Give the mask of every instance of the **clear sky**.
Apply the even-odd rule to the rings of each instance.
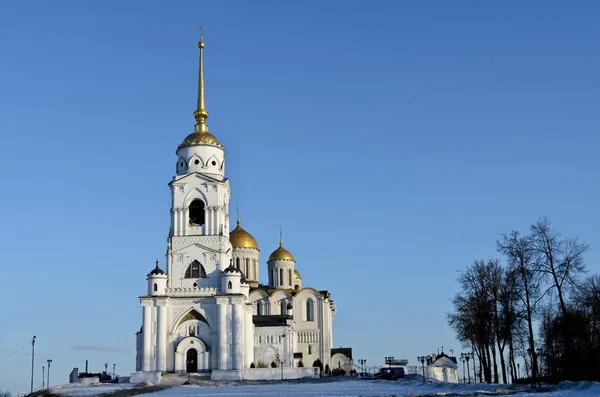
[[[594,1],[563,2],[387,1],[206,1],[153,2],[149,1],[5,1],[0,14],[0,249],[2,253],[2,313],[0,325],[0,387],[17,393],[29,391],[32,335],[36,334],[35,386],[41,386],[41,366],[52,358],[51,383],[66,383],[70,370],[90,360],[90,370],[100,371],[106,361],[124,376],[135,369],[135,334],[143,321],[138,297],[146,291],[145,277],[158,257],[164,269],[170,198],[167,185],[175,171],[175,146],[193,129],[196,98],[199,24],[204,24],[206,93],[210,129],[226,147],[233,208],[238,204],[244,227],[256,237],[261,249],[261,280],[266,280],[266,258],[278,245],[280,224],[283,228],[284,244],[294,254],[305,285],[330,290],[339,310],[334,319],[334,346],[353,347],[354,359],[367,358],[367,365],[379,364],[389,355],[416,363],[416,356],[444,349],[462,350],[445,322],[458,271],[475,259],[496,257],[496,238],[514,228],[523,230],[541,216],[548,216],[558,230],[592,245],[586,259],[590,270],[598,272],[600,240],[599,183],[600,2]]]

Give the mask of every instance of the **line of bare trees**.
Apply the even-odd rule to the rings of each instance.
[[[508,383],[509,379],[526,378],[534,382],[543,379],[550,382],[565,380],[600,380],[600,275],[587,276],[583,257],[589,246],[572,237],[565,237],[555,230],[545,217],[532,224],[527,234],[514,231],[503,235],[497,242],[498,252],[504,256],[504,265],[497,259],[477,260],[461,272],[458,278],[462,291],[452,299],[454,310],[447,315],[449,324],[462,344],[473,350],[480,364],[479,381],[498,383],[501,375],[503,383]]]

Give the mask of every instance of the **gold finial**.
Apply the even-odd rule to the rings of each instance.
[[[195,131],[198,132],[208,132],[208,128],[206,122],[207,117],[208,119],[208,113],[205,108],[204,85],[203,62],[203,51],[204,47],[203,36],[203,28],[201,24],[200,29],[200,39],[198,45],[200,50],[199,61],[199,71],[198,94],[197,110],[193,113],[196,120]]]

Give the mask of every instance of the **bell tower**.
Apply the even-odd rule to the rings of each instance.
[[[231,254],[231,245],[229,241],[229,201],[231,194],[229,182],[225,176],[225,148],[213,134],[209,132],[206,122],[208,115],[205,104],[204,83],[204,43],[202,35],[199,42],[199,70],[197,106],[194,115],[196,122],[194,129],[177,147],[176,174],[169,184],[172,196],[171,223],[168,240],[167,259],[168,288],[200,288],[207,287],[218,288],[220,272],[230,266]]]

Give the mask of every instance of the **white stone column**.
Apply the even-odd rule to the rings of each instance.
[[[167,312],[166,301],[157,302],[157,322],[156,363],[156,371],[166,371],[167,369],[166,361],[167,329]]]
[[[254,362],[254,353],[253,349],[254,343],[253,338],[254,334],[253,329],[253,324],[252,320],[253,308],[251,304],[246,304],[245,307],[244,332],[244,367],[249,368],[252,362]]]
[[[218,331],[218,370],[227,370],[227,331],[226,327],[227,305],[227,298],[217,298]]]
[[[147,372],[151,370],[151,327],[151,302],[142,302],[143,308],[143,326],[142,330],[143,334],[143,344],[142,367],[142,371]]]
[[[232,298],[233,302],[232,331],[232,365],[233,369],[238,370],[242,368],[242,360],[243,356],[242,345],[243,330],[242,309],[242,299],[238,298]]]
[[[183,208],[182,211],[181,215],[182,221],[182,235],[187,235],[188,229],[187,231],[189,222],[187,221],[186,220],[188,213],[188,208]]]

